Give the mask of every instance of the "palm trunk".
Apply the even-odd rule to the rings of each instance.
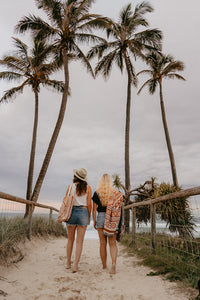
[[[166,119],[165,108],[163,98],[162,87],[162,83],[161,81],[159,82],[160,88],[160,104],[161,108],[162,118],[164,129],[166,140],[169,156],[170,159],[171,169],[173,181],[174,186],[178,187],[178,181],[176,171],[174,156],[171,144],[168,128]]]
[[[27,188],[26,199],[29,200],[31,199],[32,190],[33,180],[34,166],[35,158],[36,142],[37,136],[38,118],[38,93],[39,92],[35,91],[35,109],[34,122],[32,140],[31,151],[30,156],[29,167],[27,183]],[[29,205],[26,205],[26,208],[24,217],[25,219],[28,215],[29,211]]]
[[[65,114],[66,107],[67,103],[69,86],[69,77],[68,62],[67,51],[64,49],[62,52],[64,64],[64,69],[65,83],[60,110],[58,118],[48,147],[46,155],[44,159],[43,164],[38,177],[36,183],[31,199],[32,201],[37,202],[42,184],[48,168],[52,154],[53,154],[54,149],[57,139],[59,133],[62,125]]]
[[[131,77],[129,71],[126,53],[124,53],[125,60],[128,77],[127,95],[126,112],[126,116],[125,135],[125,186],[126,190],[129,190],[130,188],[130,161],[129,150],[130,130],[130,119],[131,99]],[[128,232],[129,232],[129,225],[130,217],[129,210],[125,210],[124,219],[125,231]],[[130,196],[128,196],[126,200],[125,198],[126,203],[124,204],[128,204],[130,199]]]

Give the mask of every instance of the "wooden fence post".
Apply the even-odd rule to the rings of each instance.
[[[124,202],[122,202],[122,228],[124,228],[124,211],[125,213],[124,206]]]
[[[52,209],[50,209],[49,218],[49,225],[51,223],[52,219]]]
[[[151,230],[151,250],[152,254],[155,254],[156,252],[156,205],[151,203],[150,206],[150,214]]]
[[[30,205],[29,213],[28,220],[27,237],[30,241],[31,240],[32,226],[32,218],[34,205],[32,205],[34,204]]]
[[[136,207],[132,207],[132,244],[135,244],[136,240]]]

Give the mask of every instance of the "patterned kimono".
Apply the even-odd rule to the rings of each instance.
[[[104,226],[103,233],[108,236],[114,236],[118,228],[119,220],[120,222],[121,211],[121,207],[123,198],[123,194],[120,192],[114,189],[109,199],[106,211],[105,221]]]

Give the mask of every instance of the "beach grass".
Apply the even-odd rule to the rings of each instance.
[[[23,255],[19,244],[25,242],[27,238],[27,226],[28,220],[22,217],[18,217],[10,218],[2,217],[4,218],[0,218],[0,263],[4,263],[8,264],[12,262],[16,262],[22,259]],[[32,237],[44,237],[54,236],[58,237],[63,236],[67,236],[67,232],[63,225],[58,223],[57,221],[53,219],[49,222],[49,217],[33,216],[32,221]]]
[[[174,237],[164,234],[157,235],[157,241],[156,254],[152,254],[150,246],[151,240],[150,234],[137,234],[137,239],[135,244],[132,244],[132,237],[130,234],[126,234],[121,238],[121,243],[126,246],[129,255],[137,255],[141,260],[141,264],[145,265],[151,268],[153,271],[149,272],[148,276],[165,275],[166,278],[171,281],[182,281],[188,286],[195,288],[197,288],[197,283],[200,278],[200,264],[199,247],[200,239],[195,239],[188,241],[181,240],[180,238]]]

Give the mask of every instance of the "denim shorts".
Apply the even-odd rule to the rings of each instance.
[[[104,225],[106,212],[98,212],[98,214],[96,218],[96,228],[104,228]]]
[[[73,206],[71,215],[68,221],[65,222],[69,225],[76,225],[85,226],[89,224],[89,216],[88,209],[87,207],[79,206]]]

